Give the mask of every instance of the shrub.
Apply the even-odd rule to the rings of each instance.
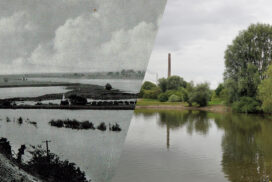
[[[41,178],[47,181],[50,179],[50,181],[65,182],[85,182],[89,181],[87,180],[84,172],[80,170],[80,168],[75,165],[76,164],[68,162],[67,160],[63,161],[56,155],[50,152],[48,156],[47,155],[46,151],[39,148],[37,150],[37,148],[32,152],[31,153],[33,156],[29,162],[24,167],[24,169],[32,174],[36,174]]]
[[[104,122],[100,123],[100,124],[97,128],[98,130],[105,131],[107,128]]]
[[[116,123],[116,125],[115,123],[112,127],[111,125],[109,129],[112,131],[120,132],[121,130],[121,129],[120,125]]]
[[[172,76],[168,78],[167,79],[167,89],[170,90],[178,90],[179,87],[186,87],[186,82],[183,80],[184,79],[178,76]]]
[[[95,128],[92,122],[86,121],[85,121],[81,123],[81,128],[84,129],[93,129],[94,131]]]
[[[217,97],[219,97],[221,92],[224,88],[224,86],[221,82],[215,90],[215,93]]]
[[[174,94],[170,96],[169,99],[170,102],[180,102],[181,101],[180,97]]]
[[[157,87],[156,84],[153,83],[149,81],[145,81],[143,85],[142,84],[142,89],[146,90],[150,90]]]
[[[260,103],[256,100],[254,98],[248,97],[241,97],[239,101],[237,101],[232,104],[232,108],[234,112],[245,113],[252,113],[259,112],[260,110]]]
[[[207,105],[210,99],[211,92],[209,88],[209,85],[206,83],[202,83],[204,84],[198,84],[189,95],[189,103],[192,104],[194,102],[198,104],[202,107]]]
[[[0,152],[6,156],[6,157],[10,158],[12,155],[11,145],[10,145],[9,141],[5,138],[1,138],[0,141]]]
[[[182,87],[180,87],[179,90],[181,101],[186,102],[190,101],[189,100],[189,95],[187,89],[186,89]]]
[[[64,125],[64,124],[62,120],[56,120],[58,121],[52,120],[48,123],[52,126],[60,128],[65,126]]]
[[[87,99],[81,96],[76,95],[72,95],[70,96],[69,97],[70,101],[72,105],[86,105],[87,103]]]
[[[166,93],[163,93],[159,94],[158,98],[160,102],[164,102],[168,101],[168,95]]]
[[[156,88],[152,88],[151,90],[145,90],[144,93],[143,98],[152,99],[157,99],[159,95],[161,92],[159,88],[158,87],[154,87]]]
[[[111,90],[112,88],[111,84],[107,83],[105,86],[106,91],[107,90]]]
[[[138,98],[143,98],[144,92],[145,90],[141,88],[140,92],[138,94]]]
[[[159,84],[158,85],[160,88],[162,92],[166,92],[167,88],[167,80],[168,79],[163,78],[159,79]]]

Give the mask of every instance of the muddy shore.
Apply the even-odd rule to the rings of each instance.
[[[190,110],[207,111],[211,112],[222,113],[231,112],[231,108],[223,105],[218,105],[202,107],[187,107],[180,105],[156,105],[138,106],[136,104],[136,109],[155,109],[172,110]]]

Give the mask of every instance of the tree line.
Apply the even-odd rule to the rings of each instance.
[[[143,98],[157,99],[163,102],[169,101],[172,102],[185,102],[192,105],[206,106],[210,100],[218,100],[222,103],[231,107],[233,111],[245,113],[272,113],[272,66],[271,62],[272,58],[272,25],[259,23],[250,25],[246,30],[241,31],[227,48],[224,55],[225,62],[224,81],[213,91],[211,91],[208,84],[204,83],[195,85],[191,82],[186,82],[182,77],[176,76],[172,76],[168,78],[160,78],[157,85],[150,82],[145,82],[142,87],[139,96]]]
[[[232,44],[228,46],[225,52],[225,63],[224,82],[217,87],[216,92],[217,96],[224,100],[225,104],[230,105],[234,111],[246,113],[257,113],[261,112],[272,113],[272,67],[271,63],[272,55],[272,26],[267,24],[261,24],[259,23],[250,25],[246,30],[241,31],[237,37],[233,40]]]
[[[182,77],[178,76],[172,76],[168,78],[162,78],[158,80],[158,84],[155,84],[151,82],[147,81],[142,85],[139,95],[139,98],[153,99],[157,99],[161,102],[184,102],[188,104],[190,106],[206,106],[210,100],[211,98],[212,92],[209,87],[209,83],[203,83],[194,85],[194,83],[192,82],[186,82]]]

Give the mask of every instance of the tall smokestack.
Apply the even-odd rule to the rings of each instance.
[[[169,53],[168,56],[168,77],[172,76],[171,75],[171,53]]]

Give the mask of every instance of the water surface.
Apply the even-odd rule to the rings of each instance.
[[[97,85],[104,86],[108,83],[110,83],[114,89],[119,89],[123,91],[134,93],[137,93],[140,89],[142,81],[143,80],[135,80],[117,79],[85,79],[67,78],[61,78],[49,77],[47,78],[29,78],[29,80],[40,81],[62,82],[77,83],[88,84],[92,84]]]
[[[45,150],[45,145],[42,141],[50,140],[49,147],[50,151],[60,156],[61,159],[68,160],[75,163],[80,167],[93,182],[108,182],[112,177],[120,156],[130,122],[133,111],[87,110],[30,110],[12,110],[9,109],[5,110],[0,110],[0,138],[3,137],[7,138],[11,143],[13,151],[17,153],[19,148],[22,144],[31,145],[41,145]],[[88,120],[94,123],[97,127],[101,122],[105,122],[107,126],[111,123],[112,124],[118,123],[123,130],[119,133],[108,131],[103,132],[98,130],[75,130],[64,128],[58,128],[52,127],[47,123],[52,119],[68,119],[67,118],[82,121]],[[28,123],[18,124],[17,119],[21,116],[24,120],[28,119],[37,122],[37,127]],[[27,151],[24,159],[27,161],[28,154]],[[7,116],[10,120],[10,122],[6,122]]]
[[[226,114],[217,114],[204,112],[190,111],[174,111],[136,110],[131,125],[117,172],[112,182],[165,182],[165,181],[178,182],[267,182],[272,179],[272,121],[265,117],[252,115]]]
[[[0,88],[0,99],[10,98],[19,97],[36,97],[47,94],[51,94],[64,93],[70,91],[65,88],[65,87],[58,86],[55,86],[51,87],[14,87],[4,88]]]

